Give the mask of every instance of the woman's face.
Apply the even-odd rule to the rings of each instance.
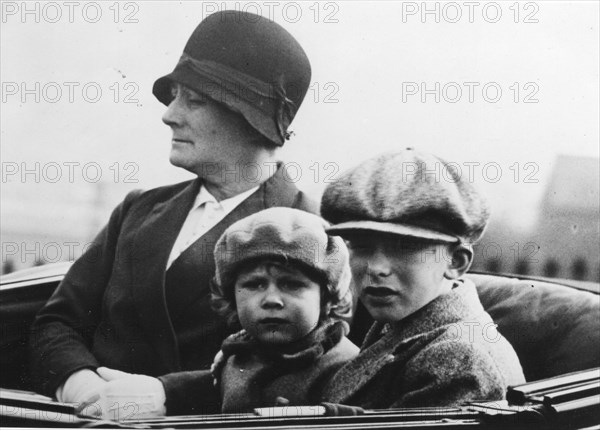
[[[248,143],[249,138],[257,133],[240,114],[236,114],[223,105],[180,84],[174,83],[172,87],[173,98],[162,118],[164,123],[170,126],[173,132],[170,161],[174,165],[194,173],[203,178],[220,174],[235,177],[236,172],[244,168],[244,164],[252,161],[256,146]]]

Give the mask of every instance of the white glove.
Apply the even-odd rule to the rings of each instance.
[[[56,392],[56,397],[59,402],[74,403],[80,403],[89,398],[91,392],[95,392],[100,391],[102,386],[107,382],[91,369],[82,369],[75,372],[69,376],[62,386],[59,387]]]
[[[219,350],[215,356],[211,365],[210,370],[213,377],[213,385],[216,387],[219,383],[221,372],[226,360],[222,350]]]
[[[163,385],[157,378],[144,375],[132,374],[104,367],[99,367],[96,372],[107,382],[96,392],[90,392],[88,397],[81,409],[84,414],[95,416],[114,421],[121,421],[131,419],[139,419],[163,416],[166,414],[166,396]]]

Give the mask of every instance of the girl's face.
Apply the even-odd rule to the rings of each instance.
[[[312,280],[301,271],[294,267],[276,262],[265,261],[259,263],[255,266],[241,271],[235,284],[235,298],[238,317],[243,328],[252,336],[260,342],[275,345],[281,345],[293,342],[307,335],[318,325],[321,311],[321,296],[320,285]]]

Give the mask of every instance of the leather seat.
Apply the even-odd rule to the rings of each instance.
[[[498,329],[514,347],[520,359],[527,382],[600,366],[600,295],[553,283],[484,274],[467,274],[469,278],[475,282],[482,304],[498,325]],[[0,327],[3,334],[0,344],[1,359],[0,386],[7,388],[30,389],[26,356],[29,328],[34,316],[57,285],[57,280],[41,280],[28,287],[3,290],[0,296]],[[373,320],[360,302],[355,313],[349,338],[359,346]]]
[[[475,283],[483,306],[497,324],[500,332],[513,346],[520,360],[527,382],[600,366],[600,295],[553,283],[481,274],[471,274],[467,276]]]

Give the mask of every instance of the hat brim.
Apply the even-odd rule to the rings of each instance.
[[[462,240],[458,237],[438,232],[428,229],[416,226],[388,222],[366,221],[351,221],[338,224],[327,228],[326,232],[331,235],[338,235],[344,237],[361,232],[372,231],[410,237],[422,239],[436,242],[449,243],[458,243]]]
[[[179,83],[195,91],[218,101],[208,92],[204,89],[212,89],[218,91],[218,87],[213,83],[184,66],[185,67],[178,67],[172,72],[157,79],[153,86],[153,93],[158,100],[167,107],[173,99],[172,95],[171,86],[174,82]]]
[[[153,95],[163,104],[168,106],[172,100],[171,86],[173,82],[179,83],[224,105],[232,111],[243,116],[250,126],[277,146],[282,146],[284,143],[284,138],[280,136],[273,120],[273,115],[269,115],[259,108],[243,100],[234,94],[229,94],[226,89],[219,84],[206,79],[188,67],[178,65],[173,72],[157,79],[153,86]]]

